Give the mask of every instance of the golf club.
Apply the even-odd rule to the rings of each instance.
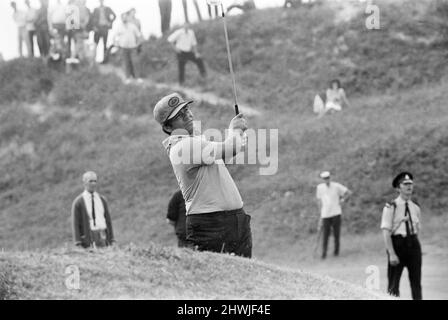
[[[232,60],[228,35],[227,24],[225,17],[225,13],[223,3],[222,5],[222,0],[207,0],[207,3],[211,6],[221,6],[223,22],[224,24],[225,39],[226,41],[227,52],[229,67],[232,79],[235,108],[235,112],[237,116],[239,113],[236,84]]]

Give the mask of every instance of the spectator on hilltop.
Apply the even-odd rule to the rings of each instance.
[[[20,57],[23,57],[23,44],[27,45],[28,47],[28,35],[26,27],[27,23],[27,19],[26,21],[27,16],[26,12],[17,8],[17,6],[16,2],[12,2],[10,3],[12,10],[13,8],[13,19],[17,26],[18,46],[18,52]],[[29,50],[28,53],[29,55]]]
[[[167,215],[167,222],[173,226],[175,230],[176,235],[178,239],[178,247],[188,247],[188,244],[186,240],[186,211],[185,202],[181,190],[178,190],[172,197],[169,202],[168,206]]]
[[[116,19],[116,15],[113,10],[109,7],[104,5],[104,0],[99,0],[100,6],[94,9],[91,24],[94,32],[95,52],[97,52],[97,47],[101,39],[103,40],[103,62],[107,62],[107,45],[109,32],[113,24]]]
[[[65,37],[68,36],[67,29],[67,16],[69,12],[68,10],[68,6],[62,3],[61,0],[57,0],[57,3],[51,7],[48,13],[48,20],[50,32],[54,39],[55,51],[62,53],[65,55],[68,53],[67,48],[65,44]]]
[[[35,23],[37,18],[37,10],[31,7],[30,1],[29,0],[25,0],[25,4],[27,8],[26,13],[26,29],[28,34],[27,37],[27,41],[28,53],[29,57],[33,57],[35,56],[34,45],[34,40],[36,36],[36,27]]]
[[[189,23],[185,23],[183,27],[177,30],[170,35],[167,39],[168,42],[171,43],[175,51],[178,62],[178,69],[179,75],[178,80],[180,85],[183,85],[185,78],[185,66],[188,61],[194,62],[197,66],[203,79],[207,75],[204,62],[198,50],[197,46],[197,42],[195,34]]]
[[[115,242],[113,232],[112,223],[107,201],[104,197],[97,192],[97,176],[95,172],[86,172],[82,179],[84,187],[84,192],[75,199],[72,206],[72,222],[73,234],[75,245],[85,248],[96,247],[98,248],[103,247],[110,246]]]
[[[136,10],[135,8],[131,8],[128,12],[128,14],[129,22],[134,24],[139,30],[141,33],[141,22],[136,16],[137,11]]]
[[[48,57],[50,50],[50,32],[48,18],[48,0],[40,0],[41,6],[37,11],[35,24],[36,28],[36,35],[39,49],[41,57],[46,58]]]
[[[86,5],[86,0],[74,0],[73,4],[75,8],[79,13],[79,25],[68,33],[70,34],[69,44],[71,44],[71,38],[74,38],[75,44],[74,57],[81,61],[85,61],[87,57],[86,48],[86,41],[88,40],[90,29],[91,12]],[[71,50],[69,50],[71,57]]]
[[[120,48],[122,52],[122,56],[124,67],[125,72],[127,79],[127,83],[131,79],[135,79],[136,75],[134,66],[133,57],[134,53],[141,44],[143,39],[142,35],[136,25],[130,22],[128,13],[123,13],[121,16],[122,23],[117,30],[114,41],[115,45]]]

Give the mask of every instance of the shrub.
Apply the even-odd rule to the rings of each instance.
[[[16,59],[0,64],[0,95],[1,103],[9,103],[15,101],[21,101],[32,102],[38,99],[43,93],[47,94],[52,89],[55,77],[55,73],[48,69],[40,59]]]

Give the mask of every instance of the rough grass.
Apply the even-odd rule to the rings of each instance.
[[[317,276],[308,273],[280,268],[260,262],[225,255],[209,253],[198,253],[193,251],[162,247],[150,243],[145,249],[133,246],[117,247],[99,251],[91,251],[64,249],[27,252],[5,252],[0,255],[1,271],[7,265],[11,271],[9,277],[14,277],[15,281],[7,284],[8,290],[15,292],[14,296],[7,294],[3,298],[28,299],[150,299],[209,299],[234,300],[257,299],[263,300],[292,299],[388,299],[388,296],[368,291],[360,287],[325,277]],[[73,273],[66,273],[67,267],[78,267],[80,278],[80,290],[67,290],[66,282]],[[1,288],[3,293],[3,281]]]

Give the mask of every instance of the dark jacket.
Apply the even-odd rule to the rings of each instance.
[[[82,245],[82,247],[86,248],[90,247],[92,242],[90,229],[89,218],[85,204],[82,194],[75,199],[73,203],[71,212],[72,216],[72,225],[74,241],[76,245]],[[103,204],[104,210],[104,215],[107,227],[106,232],[106,244],[111,245],[114,241],[113,230],[109,211],[106,199],[100,195],[101,200]]]
[[[46,7],[41,7],[41,8],[37,10],[35,24],[36,30],[41,31],[49,31],[48,16],[48,8]]]
[[[175,222],[175,232],[179,239],[186,239],[186,210],[185,203],[184,199],[180,190],[174,194],[169,202],[168,206],[167,219]]]
[[[107,7],[104,7],[106,11],[106,18],[108,22],[108,29],[112,29],[112,25],[116,18],[116,14],[114,12],[111,8],[106,6]],[[96,8],[95,7],[92,17],[91,24],[93,28],[99,28],[100,14],[100,7]]]

